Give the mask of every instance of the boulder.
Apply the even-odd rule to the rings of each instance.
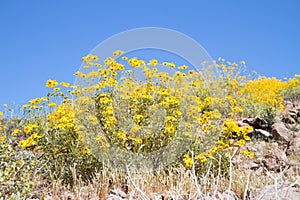
[[[271,132],[270,134],[268,131],[261,129],[253,129],[255,130],[249,133],[248,132],[248,136],[252,139],[262,139],[266,141],[268,141],[268,139],[272,138]]]
[[[257,190],[254,195],[254,199],[270,200],[279,199],[299,200],[300,198],[300,190],[299,185],[286,183],[280,183],[276,185],[269,185]]]
[[[270,171],[279,172],[283,170],[283,169],[287,167],[287,159],[286,154],[277,146],[279,145],[272,144],[264,155],[262,159],[262,162],[265,168]]]
[[[269,124],[266,119],[265,119],[261,117],[257,117],[255,118],[248,118],[243,120],[243,123],[245,123],[251,126],[256,129],[267,129],[269,126]]]
[[[287,152],[289,154],[300,154],[300,132],[298,132],[298,134],[297,132],[291,140],[290,139],[289,146]]]
[[[285,123],[274,123],[272,126],[272,133],[271,131],[272,137],[276,140],[280,140],[285,142],[289,142],[292,137],[292,133],[288,130],[284,124]]]

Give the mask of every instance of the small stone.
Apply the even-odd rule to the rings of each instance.
[[[247,162],[249,163],[244,164],[244,166],[242,166],[246,169],[249,169],[254,170],[259,168],[260,166],[261,168],[261,165],[256,163],[252,161]]]
[[[126,193],[119,189],[115,189],[111,190],[111,191],[106,198],[108,200],[115,200],[126,199],[126,195],[127,197]]]

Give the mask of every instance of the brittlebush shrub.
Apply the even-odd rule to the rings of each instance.
[[[300,82],[299,76],[283,81],[272,78],[260,77],[252,73],[247,73],[245,62],[236,63],[228,62],[221,58],[212,63],[202,63],[202,68],[199,72],[184,65],[178,66],[171,62],[160,62],[155,59],[147,61],[125,57],[119,50],[99,64],[97,56],[89,55],[82,58],[83,64],[82,70],[75,73],[76,77],[75,85],[54,80],[47,80],[48,94],[43,97],[33,99],[21,107],[22,114],[20,119],[13,128],[9,128],[4,119],[1,121],[0,132],[1,191],[5,191],[6,197],[18,190],[24,197],[32,189],[38,178],[50,181],[54,179],[59,179],[69,184],[73,184],[76,179],[90,180],[96,172],[100,172],[103,167],[121,158],[109,158],[112,147],[118,149],[127,155],[145,155],[161,151],[171,146],[175,140],[179,145],[174,146],[177,150],[177,158],[171,163],[174,168],[182,162],[187,169],[194,168],[199,175],[213,165],[216,171],[221,170],[225,175],[229,167],[229,162],[237,153],[253,159],[254,154],[242,147],[250,140],[248,133],[252,131],[252,127],[239,127],[236,120],[244,117],[257,116],[267,117],[271,122],[276,113],[283,109],[283,99],[288,96],[295,96],[299,94]],[[122,159],[131,164],[130,156]],[[6,110],[5,117],[10,116]]]

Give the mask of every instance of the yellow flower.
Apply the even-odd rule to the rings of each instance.
[[[104,112],[104,114],[108,115],[112,115],[113,113],[113,107],[112,106],[108,106],[108,108],[107,106]]]
[[[134,118],[137,123],[141,122],[144,117],[142,117],[144,116],[140,114],[136,114],[135,116],[134,114]]]
[[[244,142],[246,141],[242,139],[237,141],[237,145],[240,147],[244,146],[246,142]]]
[[[25,126],[23,130],[24,130],[25,133],[29,133],[32,129],[32,127],[28,125],[26,126]]]
[[[63,87],[69,87],[70,85],[71,84],[66,82],[62,82],[59,84]]]
[[[176,130],[174,126],[170,123],[166,123],[165,130],[166,133],[169,134],[173,134]]]
[[[172,121],[176,121],[177,119],[173,116],[167,116],[166,119],[167,122]]]
[[[188,154],[185,154],[183,160],[187,168],[189,168],[193,166],[193,162],[192,158],[190,158]]]
[[[37,134],[38,133],[33,133],[30,137],[34,139],[36,139],[37,138],[38,139],[43,137]]]
[[[4,136],[0,136],[0,140],[1,144],[5,139],[5,136],[3,135]]]
[[[209,121],[209,119],[207,115],[203,114],[203,115],[197,118],[197,122],[201,125],[202,125],[207,122]]]
[[[124,53],[124,52],[120,50],[117,50],[113,52],[113,56],[116,57]]]
[[[225,133],[238,133],[240,130],[236,121],[230,119],[226,119],[224,123],[222,125],[222,132]]]
[[[158,64],[158,60],[154,59],[151,59],[148,64],[150,66],[156,66]]]
[[[30,146],[30,143],[29,145],[27,140],[20,140],[18,144],[18,146],[24,148],[28,146]]]
[[[180,70],[184,70],[188,68],[188,66],[184,65],[180,66],[177,68]]]
[[[173,115],[174,113],[175,117],[178,117],[182,115],[182,112],[179,110],[173,110]]]
[[[0,118],[3,114],[4,113],[0,111]]]
[[[129,137],[127,138],[137,143],[138,144],[142,144],[143,142],[141,138],[137,137]]]
[[[137,59],[138,58],[133,57],[135,58],[132,58],[128,60],[128,64],[133,67],[140,67],[142,63],[142,61]]]
[[[12,132],[13,135],[15,135],[22,132],[20,129],[14,129]]]
[[[49,104],[48,102],[48,107],[53,107],[57,106],[56,103],[52,102],[50,102]]]
[[[36,141],[34,141],[34,138],[30,136],[30,137],[26,139],[27,146],[30,146],[36,144]]]
[[[207,107],[211,105],[212,101],[210,97],[206,97],[204,100],[205,107],[206,105]]]
[[[244,110],[240,107],[234,107],[233,109],[232,107],[232,112],[236,113],[241,112]]]
[[[245,155],[252,159],[254,158],[254,153],[248,150],[245,150],[240,153],[243,155]]]
[[[52,80],[50,79],[46,81],[46,87],[51,88],[52,88],[58,85],[58,82],[56,80]]]
[[[35,105],[40,103],[41,102],[41,98],[35,98],[37,99],[33,99],[29,101],[30,104]]]
[[[86,57],[82,57],[82,62],[87,62],[87,57],[85,56]]]
[[[208,126],[205,125],[201,127],[202,131],[206,133],[208,133]]]
[[[90,154],[90,149],[87,147],[86,147],[81,151],[85,154]]]
[[[123,140],[126,140],[126,135],[124,131],[120,131],[117,133],[117,137]]]
[[[207,159],[205,155],[203,154],[198,154],[200,155],[196,155],[195,158],[196,159],[201,161],[199,162],[203,162],[202,163],[207,161]]]
[[[100,103],[105,104],[107,104],[112,101],[107,97],[103,97],[101,98],[100,99]]]

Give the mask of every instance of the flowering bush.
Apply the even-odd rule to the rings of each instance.
[[[77,80],[75,85],[54,80],[47,80],[46,87],[50,89],[47,95],[30,100],[27,104],[22,106],[21,110],[24,114],[20,119],[6,119],[10,113],[8,109],[1,113],[0,130],[0,162],[1,170],[0,175],[2,195],[6,197],[17,191],[25,195],[34,187],[38,178],[45,179],[58,178],[72,184],[78,176],[85,180],[90,180],[94,173],[101,170],[105,165],[116,166],[134,163],[134,156],[150,157],[150,167],[154,168],[172,163],[176,165],[182,162],[187,169],[194,167],[199,171],[203,171],[208,164],[221,165],[222,170],[226,170],[228,166],[228,160],[239,153],[253,159],[254,154],[242,148],[250,138],[247,134],[252,131],[252,126],[239,127],[236,120],[243,117],[256,116],[262,116],[270,118],[283,108],[283,100],[285,96],[299,94],[300,84],[299,74],[285,82],[274,78],[259,77],[245,73],[245,62],[235,63],[227,62],[220,58],[216,63],[202,63],[201,72],[184,65],[178,66],[171,62],[160,62],[154,59],[147,61],[136,58],[128,58],[122,55],[122,51],[118,50],[101,65],[96,55],[89,55],[82,58],[84,64],[83,70],[75,73]]]

